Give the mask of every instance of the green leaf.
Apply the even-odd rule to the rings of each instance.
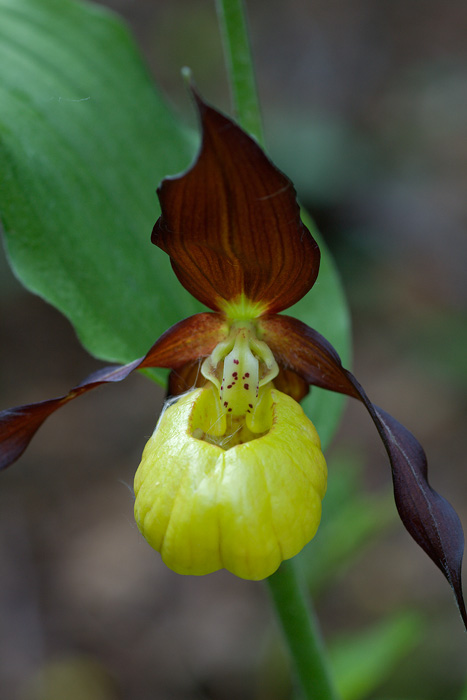
[[[179,172],[191,163],[198,139],[173,115],[155,88],[126,27],[114,15],[95,6],[70,0],[0,0],[0,211],[5,233],[7,254],[13,270],[25,286],[61,310],[72,322],[82,343],[92,354],[107,361],[127,362],[143,354],[167,327],[202,308],[177,282],[166,255],[150,243],[150,232],[159,212],[155,190],[162,177]],[[296,306],[296,315],[328,337],[345,356],[348,345],[348,316],[339,281],[326,249],[317,287]],[[343,398],[315,390],[308,404],[326,442],[337,423]],[[162,382],[163,372],[155,375]]]
[[[350,318],[344,292],[331,254],[309,216],[302,211],[302,218],[321,248],[321,259],[320,270],[317,281],[308,294],[287,311],[288,315],[295,316],[317,330],[331,342],[339,353],[344,366],[349,366],[351,352],[350,347],[351,332],[350,327]],[[324,449],[328,446],[337,428],[347,399],[341,395],[329,392],[317,387],[312,387],[310,394],[302,403],[304,409],[314,422]]]
[[[465,684],[465,685],[461,693],[459,700],[467,700],[467,678]]]
[[[333,643],[330,650],[331,664],[334,670],[338,688],[344,700],[361,700],[370,696],[370,693],[388,677],[399,661],[403,659],[421,640],[424,626],[421,618],[413,612],[404,612],[396,615],[359,634],[353,633],[347,637]]]
[[[346,452],[334,453],[328,465],[329,473],[333,475],[329,482],[319,534],[297,557],[303,577],[314,596],[332,586],[358,558],[361,554],[384,534],[396,520],[396,514],[392,491],[389,487],[379,491],[368,493],[364,483],[364,468],[365,460],[361,454],[349,451],[347,446]]]
[[[92,6],[66,0],[0,0],[0,117],[1,209],[8,254],[13,270],[26,287],[54,305],[70,319],[87,349],[101,359],[126,362],[144,353],[162,331],[181,318],[197,311],[201,307],[176,281],[166,255],[150,243],[150,233],[158,212],[155,188],[163,176],[187,167],[194,151],[194,141],[181,124],[177,122],[151,84],[151,80],[125,27],[111,14]]]

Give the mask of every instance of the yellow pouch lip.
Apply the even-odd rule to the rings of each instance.
[[[167,409],[147,445],[135,479],[135,516],[140,530],[151,545],[160,552],[165,563],[178,573],[200,575],[224,568],[243,578],[258,580],[267,577],[276,570],[282,560],[295,555],[315,534],[321,516],[321,502],[326,486],[326,467],[315,429],[298,404],[288,396],[272,388],[272,419],[270,429],[262,436],[226,450],[192,436],[193,414],[210,396],[206,387],[188,393]],[[304,450],[304,459],[296,459]]]

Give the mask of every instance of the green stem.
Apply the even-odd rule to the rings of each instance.
[[[221,31],[228,74],[231,85],[232,99],[239,124],[261,143],[263,142],[262,125],[251,52],[243,0],[216,0],[218,19]]]
[[[323,645],[315,617],[309,609],[298,581],[294,562],[286,561],[268,581],[273,601],[284,632],[296,671],[307,700],[338,700],[338,696],[333,686],[326,662]],[[262,144],[262,126],[243,0],[216,0],[217,10],[223,41],[228,73],[230,78],[233,102],[238,123]]]
[[[339,697],[331,678],[323,643],[316,618],[309,606],[300,585],[294,560],[283,561],[280,567],[267,581],[271,593],[287,644],[291,653],[296,673],[307,700],[338,700]]]

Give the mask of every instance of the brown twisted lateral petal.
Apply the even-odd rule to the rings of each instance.
[[[195,315],[178,323],[165,332],[151,348],[145,356],[125,365],[108,367],[96,371],[63,396],[37,403],[17,407],[0,412],[0,469],[6,468],[19,458],[42,423],[55,411],[85,393],[105,383],[120,382],[135,370],[152,367],[162,367],[176,369],[185,365],[195,358],[209,354],[225,335],[224,320],[220,315],[206,312]]]
[[[212,309],[223,309],[225,303],[243,294],[251,301],[263,304],[262,310],[277,312],[294,304],[311,288],[318,274],[320,254],[319,249],[307,228],[302,224],[294,188],[290,180],[274,166],[254,140],[232,121],[208,105],[194,92],[202,127],[202,146],[193,167],[181,175],[164,179],[158,190],[162,213],[153,230],[152,241],[170,255],[173,268],[183,286],[196,298]]]
[[[266,316],[259,321],[263,337],[279,361],[292,369],[312,384],[357,398],[365,405],[375,425],[387,451],[391,465],[396,506],[403,524],[414,539],[444,574],[453,589],[462,619],[467,630],[467,615],[462,590],[461,573],[464,544],[462,525],[453,507],[429,485],[427,475],[427,460],[423,448],[412,434],[390,415],[372,403],[354,376],[343,368],[337,352],[321,335],[298,320],[287,316]]]

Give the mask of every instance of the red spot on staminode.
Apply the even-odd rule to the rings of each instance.
[[[228,402],[226,400],[224,403],[225,408],[226,407],[228,406]]]
[[[249,384],[247,383],[244,384],[244,389],[247,390],[249,389]]]
[[[231,384],[227,386],[227,389],[231,389],[232,388],[232,384]]]
[[[237,373],[236,371],[232,373],[232,377],[235,378],[239,377],[238,376],[238,371]]]
[[[249,404],[249,408],[251,408],[252,410],[253,406],[252,404],[251,404]]]
[[[239,360],[238,359],[234,359],[233,362],[238,365],[239,364]]]
[[[231,412],[232,410],[232,408],[228,408],[228,411]]]

